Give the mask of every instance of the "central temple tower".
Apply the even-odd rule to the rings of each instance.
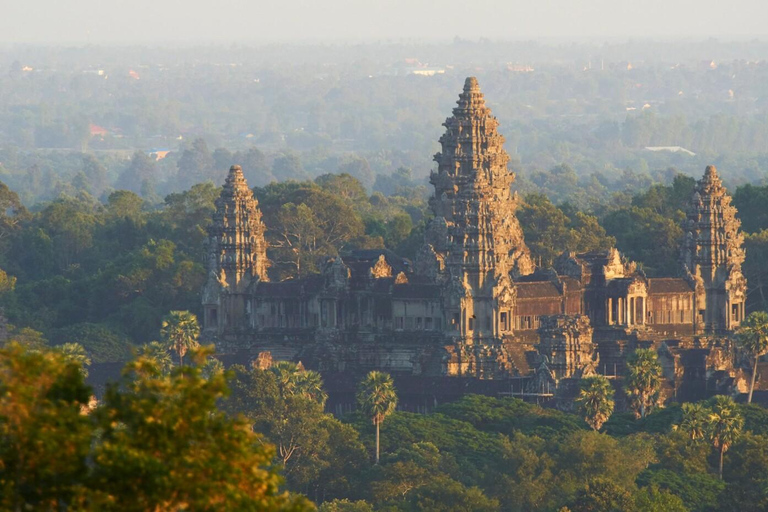
[[[486,105],[476,78],[468,77],[450,118],[442,124],[447,129],[439,141],[443,149],[433,157],[439,168],[431,174],[430,181],[436,189],[429,205],[435,217],[427,229],[425,245],[419,256],[418,269],[446,287],[446,315],[449,326],[468,342],[485,338],[498,338],[511,329],[511,319],[514,294],[511,277],[532,273],[533,265],[515,214],[517,200],[510,189],[515,177],[508,169],[509,156],[503,148],[504,138],[497,132],[498,122]]]
[[[708,166],[702,179],[698,181],[688,209],[686,225],[686,236],[682,248],[682,261],[695,284],[695,327],[698,332],[719,333],[735,330],[745,318],[746,280],[743,276],[741,266],[744,261],[743,236],[740,230],[740,222],[736,216],[737,212],[714,166]]]

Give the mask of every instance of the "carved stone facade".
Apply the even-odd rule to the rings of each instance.
[[[546,360],[548,366],[556,379],[587,376],[595,373],[599,363],[599,358],[593,340],[593,329],[588,317],[581,315],[570,316],[566,315],[545,316],[539,328],[540,342],[537,347],[538,351]]]
[[[438,166],[429,179],[436,190],[429,203],[434,217],[426,233],[426,247],[421,253],[424,259],[419,262],[419,268],[434,267],[427,274],[445,287],[445,312],[450,324],[466,344],[496,339],[510,331],[513,291],[512,278],[532,273],[533,265],[516,215],[517,201],[510,189],[515,176],[508,169],[509,156],[503,148],[504,138],[497,132],[498,122],[487,107],[476,79],[470,76],[466,81],[453,115],[444,122],[446,131],[440,139],[442,150],[433,157]]]
[[[248,288],[257,281],[268,281],[267,269],[269,265],[266,252],[265,228],[257,202],[247,184],[240,166],[235,164],[230,170],[219,198],[215,201],[216,211],[208,231],[207,248],[209,275],[202,294],[204,309],[204,325],[222,334],[224,329],[240,328],[244,326]]]
[[[736,209],[732,204],[714,166],[708,166],[702,179],[698,181],[688,209],[685,240],[682,247],[682,261],[695,287],[695,324],[706,332],[721,333],[735,329],[745,317],[746,280],[740,268],[744,261],[743,236],[740,231],[740,222],[736,217]]]
[[[706,374],[706,356],[715,346],[697,339],[704,332],[730,332],[743,317],[745,282],[740,269],[744,256],[736,213],[713,168],[708,168],[692,199],[683,251],[684,278],[649,278],[615,249],[578,254],[564,253],[551,269],[534,268],[515,212],[517,199],[510,189],[515,177],[507,168],[509,158],[502,146],[503,139],[474,78],[467,78],[452,116],[446,120],[435,172],[430,177],[435,192],[429,203],[433,216],[415,265],[387,250],[361,250],[330,259],[319,274],[280,282],[269,282],[264,228],[258,206],[237,165],[230,170],[209,233],[209,279],[203,291],[205,336],[223,353],[253,359],[295,360],[343,380],[376,368],[404,378],[474,377],[480,379],[529,379],[517,389],[537,389],[540,396],[552,394],[551,385],[592,373],[621,374],[626,355],[637,346],[665,347],[674,375],[682,375],[678,365],[686,366],[685,374]]]

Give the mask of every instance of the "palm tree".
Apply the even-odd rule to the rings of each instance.
[[[188,350],[197,348],[199,346],[198,339],[200,332],[200,328],[196,316],[187,311],[172,311],[163,320],[161,331],[161,336],[169,348],[177,353],[179,357],[180,366],[183,366],[183,358]]]
[[[682,406],[683,417],[681,423],[673,428],[683,433],[689,437],[692,441],[697,442],[705,438],[708,434],[708,430],[709,419],[712,411],[699,403],[683,403]]]
[[[576,402],[585,420],[595,431],[599,431],[602,426],[610,417],[614,409],[613,388],[610,382],[605,376],[599,375],[583,378],[580,384],[581,390]]]
[[[56,347],[56,351],[62,354],[68,363],[75,363],[79,365],[79,370],[83,377],[87,378],[89,373],[87,367],[91,364],[91,360],[83,346],[78,343],[65,343]]]
[[[154,361],[162,375],[169,375],[173,367],[173,362],[168,347],[157,341],[153,341],[140,347],[138,350],[138,355],[141,356],[146,357]]]
[[[748,397],[748,403],[751,403],[756,379],[758,361],[760,357],[768,352],[768,313],[760,311],[751,313],[741,325],[737,332],[736,341],[738,345],[754,359],[754,363]]]
[[[297,364],[289,361],[280,361],[272,365],[270,369],[276,376],[279,389],[284,397],[291,396],[300,396],[315,401],[324,407],[327,398],[327,394],[324,390],[322,377],[318,372],[311,370],[305,370],[301,364]]]
[[[273,363],[269,370],[276,376],[278,386],[282,395],[285,396],[293,395],[295,389],[297,377],[298,374],[301,370],[297,364],[290,361],[280,361]]]
[[[715,449],[719,450],[719,474],[721,481],[723,478],[723,464],[724,454],[739,436],[744,424],[744,419],[738,411],[735,402],[729,397],[721,395],[714,398],[714,403],[711,410],[708,423],[708,435]]]
[[[294,378],[295,389],[294,393],[302,396],[306,398],[317,402],[323,407],[327,399],[327,394],[323,387],[323,381],[320,373],[312,370],[305,370],[299,372]]]
[[[357,395],[357,400],[362,412],[372,419],[372,421],[376,428],[376,464],[379,464],[380,454],[380,426],[384,419],[396,409],[397,401],[397,397],[392,378],[389,374],[372,370],[360,384]]]
[[[637,417],[644,418],[649,411],[657,404],[660,392],[662,370],[656,352],[652,349],[638,349],[629,356],[627,362],[627,374],[624,385],[632,407]]]

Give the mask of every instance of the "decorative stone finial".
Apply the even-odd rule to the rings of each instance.
[[[467,77],[465,81],[464,88],[464,92],[479,92],[480,88],[476,77]]]
[[[705,177],[710,178],[714,178],[718,177],[718,174],[715,166],[714,165],[710,165],[706,167],[705,172]]]
[[[230,172],[241,171],[242,171],[242,167],[239,165],[235,164],[230,167]]]

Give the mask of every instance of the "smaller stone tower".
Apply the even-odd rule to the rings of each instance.
[[[734,330],[744,318],[744,307],[746,292],[746,280],[742,273],[741,266],[744,260],[743,237],[740,231],[740,222],[736,217],[737,212],[714,166],[708,166],[702,179],[698,181],[688,209],[685,229],[686,233],[682,248],[681,258],[689,277],[695,283],[695,328],[697,332],[718,334]]]
[[[204,330],[210,332],[220,332],[226,328],[237,328],[245,325],[246,313],[246,291],[255,280],[268,281],[267,270],[269,264],[266,254],[265,228],[257,202],[247,184],[240,165],[233,165],[230,169],[220,196],[215,202],[216,208],[212,223],[208,230],[207,250],[208,262],[208,279],[203,291],[204,319]]]

